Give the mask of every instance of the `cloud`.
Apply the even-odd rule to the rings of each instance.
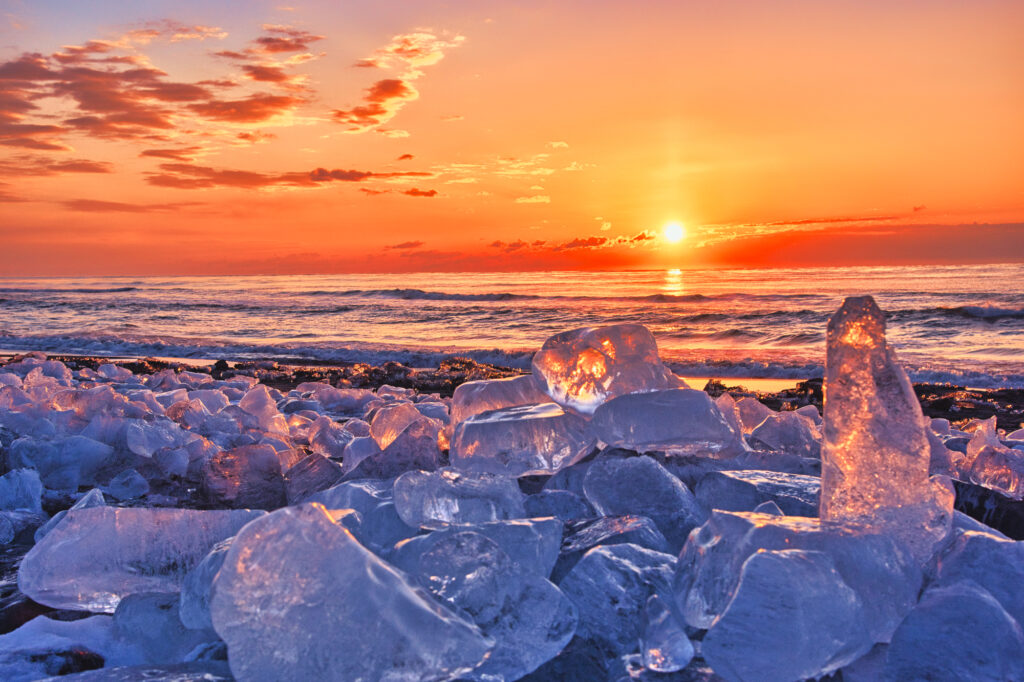
[[[398,161],[411,160],[415,157],[412,154],[407,153],[400,155],[397,159]]]
[[[161,173],[151,173],[147,175],[146,182],[155,186],[179,189],[201,189],[223,187],[249,189],[257,189],[271,187],[308,187],[317,185],[307,172],[293,172],[278,174],[268,174],[249,171],[228,169],[219,169],[183,163],[160,164]]]
[[[359,192],[360,191],[368,195],[378,195],[388,193],[391,191],[389,190],[382,190],[367,188],[359,188]]]
[[[252,123],[263,122],[284,114],[289,113],[305,102],[304,98],[282,95],[274,95],[266,93],[257,93],[240,100],[213,100],[201,103],[191,104],[188,108],[201,116],[214,120],[236,123]]]
[[[406,77],[414,78],[419,75],[415,69],[436,64],[443,59],[447,50],[459,46],[466,38],[459,34],[447,40],[430,32],[422,31],[405,34],[400,34],[393,37],[390,43],[376,50],[372,56],[355,62],[358,67],[390,68],[411,70]]]
[[[432,197],[436,196],[438,192],[432,189],[430,190],[421,190],[416,188],[412,188],[401,193],[403,194],[415,197]]]
[[[594,236],[582,238],[576,238],[568,242],[562,244],[554,249],[556,251],[561,251],[585,248],[597,248],[606,245],[609,241],[608,237]]]
[[[927,209],[927,206],[923,205],[917,205],[912,207],[912,211],[915,212],[919,212]]]
[[[111,163],[80,159],[70,159],[55,161],[45,157],[28,155],[19,155],[0,161],[0,175],[12,177],[39,176],[53,176],[66,173],[89,173],[98,174],[113,173],[114,167]]]
[[[436,64],[443,59],[446,50],[458,46],[466,39],[461,35],[446,39],[429,32],[418,32],[394,36],[389,44],[376,50],[372,56],[356,61],[355,66],[361,68],[395,69],[400,71],[398,78],[379,79],[365,91],[362,104],[351,108],[334,110],[331,115],[336,122],[348,126],[345,132],[360,133],[375,129],[385,135],[396,136],[397,132],[378,128],[395,116],[405,104],[418,98],[419,94],[412,82],[423,75],[419,68]]]
[[[388,250],[405,250],[412,249],[420,247],[424,245],[424,241],[407,241],[396,244],[383,247]]]
[[[553,149],[565,149],[569,148],[569,144],[563,141],[552,141],[547,143],[547,147]]]
[[[253,41],[255,49],[270,54],[293,52],[300,52],[308,50],[310,44],[322,40],[325,36],[313,34],[301,29],[283,25],[264,24],[262,28],[268,35],[260,36]]]
[[[75,199],[60,202],[64,207],[74,211],[85,212],[112,212],[135,213],[144,213],[174,211],[193,206],[200,205],[196,202],[163,203],[153,204],[135,204],[107,201],[84,199]]]
[[[405,138],[410,137],[410,133],[403,129],[378,128],[374,131],[386,137],[393,138]]]
[[[411,171],[407,172],[377,172],[339,169],[329,170],[322,168],[318,168],[308,174],[310,179],[316,182],[340,181],[345,182],[358,182],[372,178],[381,179],[403,177],[429,177],[433,175],[428,172]]]
[[[258,130],[253,131],[244,131],[237,134],[236,139],[242,140],[253,144],[266,142],[277,138],[277,135],[272,133],[268,133]]]
[[[336,110],[332,112],[332,117],[336,122],[348,125],[347,132],[363,132],[378,126],[394,117],[401,108],[408,102],[418,98],[418,91],[407,81],[400,79],[381,79],[367,89],[363,100],[365,104],[346,110]]]
[[[168,159],[179,161],[191,161],[200,150],[201,152],[201,147],[195,146],[173,149],[150,149],[144,150],[138,155],[141,157],[150,157]]]
[[[245,64],[240,67],[251,80],[264,82],[279,83],[291,81],[292,77],[282,67],[257,64]]]
[[[524,197],[519,197],[515,199],[515,203],[523,204],[542,203],[550,203],[550,197],[545,195],[536,195],[532,196]]]

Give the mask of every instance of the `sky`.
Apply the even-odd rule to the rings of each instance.
[[[689,2],[379,0],[358,2],[0,0],[0,276],[290,273],[743,267],[1024,261],[1024,4],[1017,0]],[[664,231],[670,222],[681,226],[686,237],[671,243]]]

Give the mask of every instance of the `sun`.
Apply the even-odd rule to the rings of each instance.
[[[677,243],[684,239],[686,235],[686,231],[684,227],[681,223],[675,221],[666,223],[663,229],[663,236],[666,241],[672,243]]]

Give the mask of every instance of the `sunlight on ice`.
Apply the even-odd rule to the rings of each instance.
[[[947,477],[929,477],[930,449],[927,433],[929,426],[908,378],[886,343],[884,315],[871,297],[849,297],[828,324],[822,464],[822,489],[820,515],[823,521],[855,521],[879,527],[901,538],[920,558],[930,557],[934,545],[950,532],[954,492]]]

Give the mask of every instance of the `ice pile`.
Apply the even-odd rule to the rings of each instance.
[[[106,679],[347,679],[452,680],[655,679],[798,680],[842,673],[843,679],[1014,679],[1024,667],[1024,602],[1014,587],[1024,578],[1024,546],[954,511],[946,474],[1019,496],[1014,445],[985,422],[962,431],[924,420],[909,383],[885,341],[883,315],[869,298],[848,299],[829,325],[824,420],[813,406],[776,413],[753,398],[718,397],[688,388],[660,362],[652,334],[636,324],[576,330],[552,337],[534,357],[534,375],[462,384],[450,399],[389,386],[372,391],[305,382],[283,393],[240,371],[217,378],[201,372],[167,370],[142,376],[116,364],[77,370],[35,354],[0,368],[0,541],[25,554],[17,575],[26,614],[64,610],[12,621],[0,638],[0,679],[20,680],[103,666]],[[67,621],[67,610],[92,616]]]

